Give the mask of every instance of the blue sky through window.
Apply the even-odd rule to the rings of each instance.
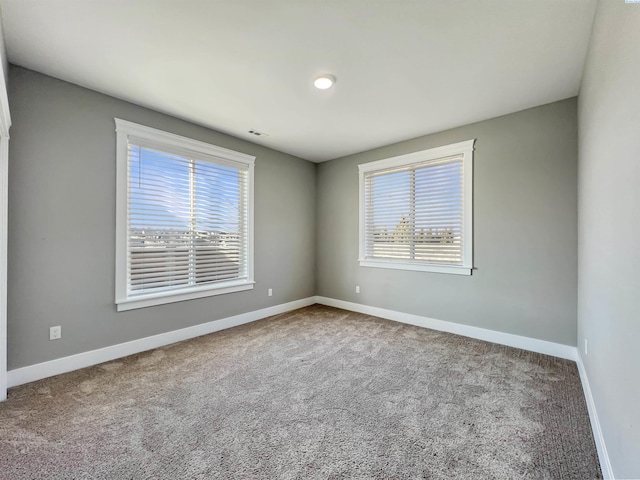
[[[194,221],[196,231],[221,232],[238,232],[241,227],[239,221],[241,216],[239,210],[243,172],[237,169],[197,160],[193,166],[192,161],[182,157],[155,151],[147,148],[133,147],[130,150],[130,183],[129,187],[130,201],[130,228],[137,230],[189,231]]]
[[[403,170],[373,176],[371,186],[373,209],[373,223],[375,229],[386,229],[390,232],[413,213],[415,217],[416,229],[441,228],[450,228],[460,223],[462,216],[462,199],[461,182],[462,170],[458,162],[415,168],[413,176],[411,170]],[[415,210],[412,212],[412,175],[415,183]]]

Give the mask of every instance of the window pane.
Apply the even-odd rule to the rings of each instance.
[[[244,213],[244,207],[241,201],[241,184],[244,179],[241,173],[237,169],[209,164],[202,162],[195,162],[195,197],[196,201],[195,228],[195,282],[199,284],[238,278],[244,275],[243,260],[243,245],[240,239],[245,236],[242,220]]]
[[[415,173],[416,190],[415,213],[415,226],[416,236],[415,259],[437,263],[462,263],[462,217],[463,213],[462,178],[461,162],[453,162],[430,167],[416,168]]]
[[[457,156],[409,165],[365,173],[365,258],[380,259],[391,259],[437,264],[463,264],[463,198],[462,157]]]
[[[189,252],[191,240],[189,228],[189,163],[184,159],[144,148],[132,147],[129,154],[129,216],[130,288],[131,292],[141,293],[150,289],[164,289],[189,285]]]
[[[372,256],[383,258],[409,258],[408,244],[409,240],[407,234],[410,228],[408,221],[411,208],[410,183],[411,179],[409,171],[401,171],[372,176],[370,184],[369,199],[371,208],[367,214],[368,229],[372,232],[372,243],[368,246]]]
[[[129,293],[137,294],[181,288],[246,277],[246,203],[244,193],[246,189],[246,173],[234,168],[168,154],[146,148],[131,146],[129,152]]]

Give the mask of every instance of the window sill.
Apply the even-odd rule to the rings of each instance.
[[[383,260],[379,259],[375,260],[370,259],[364,260],[360,259],[359,263],[361,267],[386,268],[386,269],[407,270],[420,271],[436,273],[440,273],[462,275],[471,275],[472,267],[442,265],[429,265],[417,263],[403,262],[388,260]]]
[[[116,300],[117,307],[117,311],[124,311],[152,306],[166,304],[188,300],[224,294],[250,290],[254,288],[254,281],[244,281],[227,282],[216,286],[195,287],[178,291],[173,291],[139,295],[124,299]]]

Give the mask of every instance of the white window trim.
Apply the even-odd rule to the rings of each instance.
[[[9,132],[12,122],[9,109],[9,104],[5,79],[5,74],[7,66],[6,62],[0,61],[0,402],[5,401],[7,393],[7,249],[8,227],[8,181],[9,159]],[[0,59],[6,60],[3,50]]]
[[[115,117],[117,143],[116,220],[116,228],[115,301],[118,311],[122,311],[242,291],[253,289],[254,283],[254,169],[255,157],[242,153],[119,119]],[[248,226],[247,249],[247,280],[236,280],[182,289],[178,291],[158,292],[127,297],[127,285],[128,231],[127,226],[128,206],[127,202],[128,182],[128,137],[133,137],[163,144],[174,151],[179,150],[187,154],[191,152],[200,157],[205,156],[212,157],[222,164],[242,164],[248,167],[248,195],[247,222]]]
[[[358,165],[359,177],[359,265],[363,267],[386,268],[391,269],[408,270],[465,275],[471,275],[473,267],[473,156],[475,138],[467,141],[420,151],[367,163]],[[391,259],[376,259],[366,258],[365,249],[365,210],[366,206],[365,191],[365,173],[396,167],[400,167],[426,161],[438,159],[455,155],[463,155],[463,226],[465,234],[463,248],[463,265],[447,265],[429,264]]]

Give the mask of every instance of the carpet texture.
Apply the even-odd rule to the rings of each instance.
[[[583,479],[602,478],[579,377],[573,362],[323,306],[315,305],[261,321],[11,389],[8,401],[0,405],[0,477],[8,479],[226,479],[237,478],[294,479],[380,478],[389,479],[447,478],[474,479]]]

